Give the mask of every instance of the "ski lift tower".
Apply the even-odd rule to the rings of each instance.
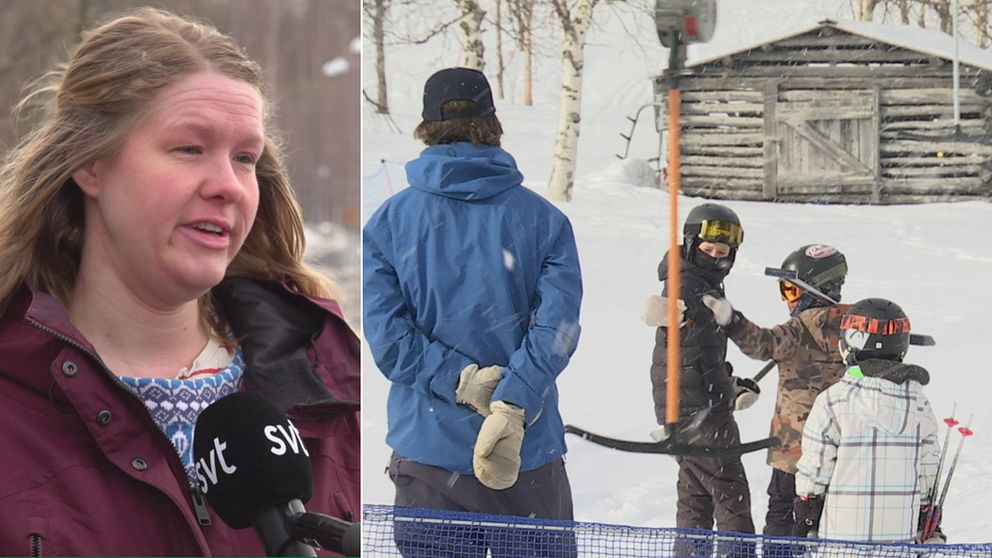
[[[678,246],[678,195],[680,188],[679,136],[680,132],[680,102],[679,77],[685,72],[686,50],[688,44],[708,42],[712,36],[716,22],[716,0],[657,0],[655,10],[655,22],[660,43],[669,49],[669,64],[664,76],[668,84],[667,108],[668,112],[668,144],[667,177],[669,197],[669,226],[670,246],[668,262],[668,300],[680,300],[680,258],[676,257]],[[670,435],[679,419],[680,332],[676,304],[670,304],[667,325],[667,393],[666,416],[664,432]]]

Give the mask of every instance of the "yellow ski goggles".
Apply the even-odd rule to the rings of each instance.
[[[732,248],[739,247],[743,240],[743,229],[737,224],[724,221],[714,220],[703,220],[700,225],[700,230],[698,237],[703,240],[709,242],[718,242],[726,244]]]

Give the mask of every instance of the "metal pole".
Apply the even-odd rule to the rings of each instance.
[[[953,5],[952,10],[953,14],[952,25],[952,31],[954,44],[953,69],[953,116],[956,130],[960,121],[959,80],[960,82],[959,56],[958,19],[958,0],[953,0]]]

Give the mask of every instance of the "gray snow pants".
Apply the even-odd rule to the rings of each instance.
[[[571,492],[563,461],[559,459],[534,470],[520,473],[516,484],[506,490],[494,490],[484,486],[473,476],[453,473],[444,469],[415,462],[394,453],[390,460],[388,473],[396,488],[395,505],[503,515],[511,515],[556,520],[573,520]],[[566,529],[536,529],[485,527],[403,521],[402,510],[397,510],[397,519],[394,523],[394,539],[401,555],[407,558],[485,557],[488,548],[494,557],[532,557],[571,558],[577,554],[574,532]]]

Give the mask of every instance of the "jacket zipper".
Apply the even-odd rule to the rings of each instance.
[[[198,521],[201,526],[208,526],[212,524],[204,497],[203,493],[197,485],[191,485],[190,490],[191,498],[194,506],[194,510]]]
[[[30,557],[42,557],[42,539],[41,535],[35,533],[29,534],[30,546]]]
[[[110,370],[98,355],[70,338],[27,317],[28,322],[35,327],[66,343],[92,358],[103,372],[128,396],[136,398],[120,378]],[[211,522],[203,496],[198,487],[191,485],[190,496],[198,522],[202,526],[210,526]],[[41,542],[40,536],[32,535],[32,552],[35,546],[33,537],[37,537],[37,546],[39,554],[32,554],[32,556],[40,556]],[[174,446],[169,439],[170,446]],[[185,467],[180,463],[181,469]]]

